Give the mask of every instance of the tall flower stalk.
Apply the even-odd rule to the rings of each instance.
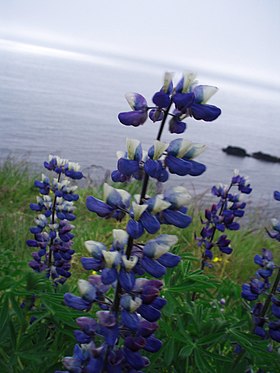
[[[254,276],[249,283],[243,283],[241,297],[250,302],[255,302],[252,308],[253,326],[253,332],[263,339],[271,339],[277,342],[280,342],[280,266],[274,263],[271,251],[264,248],[262,250],[262,256],[257,254],[254,258],[254,261],[259,267]],[[278,219],[272,219],[272,230],[267,230],[268,235],[273,239],[280,241],[280,225]],[[276,191],[274,194],[274,199],[280,201],[280,192]],[[275,276],[273,283],[271,280],[273,276]]]
[[[34,235],[34,239],[27,240],[27,245],[30,247],[38,248],[38,252],[32,252],[33,260],[29,262],[29,266],[37,272],[41,272],[45,271],[47,275],[55,284],[64,283],[71,275],[70,269],[72,256],[75,252],[72,248],[72,240],[74,236],[71,232],[74,227],[71,223],[75,219],[74,210],[74,202],[78,200],[79,196],[76,192],[77,186],[71,185],[70,179],[75,180],[81,179],[83,175],[78,164],[69,161],[56,156],[50,155],[48,162],[44,163],[45,168],[56,173],[57,177],[52,180],[47,176],[43,174],[41,180],[36,180],[34,184],[39,190],[39,195],[36,202],[29,205],[31,209],[39,213],[35,219],[35,226],[30,228],[30,232]]]
[[[230,245],[231,241],[225,234],[226,230],[235,231],[240,229],[240,224],[236,222],[236,218],[240,218],[244,215],[246,204],[241,197],[242,194],[251,194],[252,189],[247,178],[240,175],[238,170],[235,170],[229,186],[220,184],[220,185],[212,187],[212,194],[220,199],[217,203],[212,205],[210,209],[205,209],[205,220],[201,219],[203,227],[200,233],[200,237],[196,237],[197,243],[202,250],[201,269],[202,270],[207,266],[211,267],[212,266],[211,262],[213,258],[213,248],[218,248],[221,254],[226,254],[228,255],[232,253],[232,249]],[[217,233],[217,232],[221,234],[216,239]],[[233,192],[234,187],[238,192]]]
[[[141,372],[149,363],[148,358],[142,355],[140,351],[157,352],[161,346],[161,342],[154,335],[161,315],[160,311],[167,301],[159,295],[164,283],[160,279],[166,272],[167,268],[175,267],[180,262],[180,257],[168,251],[178,242],[175,235],[161,234],[143,243],[140,239],[145,232],[154,235],[158,232],[162,224],[173,225],[180,228],[187,228],[192,220],[187,214],[187,206],[190,196],[184,187],[174,187],[167,190],[162,194],[151,197],[146,194],[150,177],[164,183],[170,174],[198,176],[206,170],[206,166],[193,160],[204,151],[205,147],[181,138],[173,140],[169,144],[161,141],[163,130],[169,118],[169,129],[171,133],[183,133],[186,128],[185,118],[192,117],[198,120],[212,121],[220,115],[220,109],[205,102],[217,91],[216,87],[198,85],[193,74],[185,74],[174,89],[171,74],[167,73],[162,88],[154,94],[152,101],[155,106],[149,107],[145,98],[136,92],[125,95],[133,111],[118,114],[120,122],[127,126],[138,126],[144,124],[149,117],[153,122],[160,122],[157,138],[147,152],[143,151],[140,141],[133,139],[127,139],[127,151],[118,153],[117,169],[112,172],[112,181],[117,182],[125,182],[133,178],[142,181],[142,187],[139,195],[132,196],[126,191],[104,183],[104,200],[89,196],[86,201],[87,209],[105,219],[112,218],[120,222],[127,216],[125,229],[113,229],[113,239],[109,247],[100,242],[88,241],[84,244],[91,256],[80,259],[85,270],[96,271],[85,280],[79,280],[78,284],[80,297],[69,293],[65,294],[65,303],[72,308],[84,311],[90,311],[93,305],[97,305],[96,319],[89,317],[78,318],[77,323],[81,330],[74,331],[77,342],[73,356],[64,358],[63,363],[68,372],[80,373],[87,372]],[[143,277],[146,273],[156,279],[147,279]]]

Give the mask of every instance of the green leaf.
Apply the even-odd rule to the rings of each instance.
[[[225,331],[220,331],[222,332],[212,333],[210,334],[202,337],[197,340],[197,344],[202,346],[205,345],[211,345],[217,343],[222,342],[226,337]]]
[[[179,352],[179,357],[183,357],[181,358],[185,359],[191,355],[193,351],[195,346],[193,344],[189,343],[187,345],[182,348],[181,349]]]
[[[4,332],[4,331],[7,326],[7,322],[9,318],[9,299],[7,293],[2,297],[2,302],[0,316],[0,337]]]
[[[199,371],[199,372],[204,373],[213,373],[213,370],[210,365],[209,365],[207,360],[203,355],[200,349],[196,349],[195,348],[194,353],[195,364]]]
[[[173,338],[169,340],[165,345],[163,357],[164,363],[168,366],[170,366],[174,357],[174,349],[175,345],[174,340]]]

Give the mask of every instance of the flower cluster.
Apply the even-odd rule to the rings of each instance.
[[[161,182],[165,182],[169,177],[169,173],[184,176],[188,175],[195,176],[201,175],[206,169],[205,165],[195,161],[193,159],[199,155],[205,150],[205,146],[200,144],[194,144],[187,140],[181,138],[172,141],[168,144],[156,140],[153,145],[146,154],[143,152],[141,144],[138,140],[130,139],[127,140],[127,152],[118,152],[117,156],[118,156],[117,170],[112,172],[112,180],[115,182],[121,182],[128,181],[132,176],[136,179],[141,180],[145,174]]]
[[[205,210],[205,220],[201,219],[203,227],[200,233],[200,237],[196,237],[198,246],[202,248],[202,270],[206,264],[206,266],[211,266],[210,262],[213,258],[212,248],[217,247],[222,254],[232,254],[232,249],[230,245],[231,241],[226,234],[222,234],[215,240],[215,234],[217,231],[223,233],[227,230],[238,230],[241,226],[234,220],[243,216],[245,211],[246,203],[241,201],[241,194],[250,194],[252,190],[248,181],[245,177],[240,176],[238,170],[235,170],[234,176],[232,178],[230,185],[223,185],[213,186],[212,190],[212,194],[219,198],[218,204],[213,204],[211,208]],[[237,193],[232,192],[233,187],[238,189]]]
[[[30,232],[34,235],[34,239],[27,240],[27,245],[38,249],[38,251],[32,253],[33,260],[29,262],[30,267],[38,272],[46,271],[47,275],[56,283],[64,283],[69,276],[70,278],[71,259],[74,252],[72,248],[72,240],[74,236],[71,232],[74,227],[70,222],[75,219],[74,210],[75,210],[74,203],[80,197],[76,193],[77,186],[71,185],[70,179],[80,179],[84,176],[79,169],[79,165],[57,156],[49,155],[49,161],[44,163],[45,168],[53,171],[59,175],[51,181],[44,173],[41,180],[36,180],[34,184],[39,190],[39,194],[36,203],[30,203],[30,208],[39,213],[35,219],[35,226],[30,228]]]
[[[105,183],[104,186],[104,201],[98,199],[92,196],[87,197],[86,204],[89,210],[104,218],[113,218],[120,221],[128,214],[129,218],[126,228],[127,232],[132,238],[136,239],[142,236],[145,231],[151,234],[155,234],[160,228],[160,224],[170,224],[182,228],[186,228],[191,222],[191,218],[187,214],[187,209],[186,204],[191,199],[190,195],[184,187],[174,187],[160,195],[153,197],[147,197],[141,205],[138,194],[133,198],[129,193],[121,189],[117,189]]]
[[[123,372],[128,368],[138,370],[144,368],[148,363],[148,359],[141,356],[139,351],[143,349],[150,352],[156,352],[161,346],[161,342],[152,335],[157,328],[157,322],[161,315],[160,310],[166,303],[165,299],[158,295],[163,285],[162,280],[150,280],[140,277],[147,273],[157,278],[161,277],[166,273],[166,268],[176,266],[180,260],[178,256],[168,252],[170,247],[177,243],[177,236],[163,234],[150,240],[144,245],[133,245],[129,258],[126,251],[129,235],[124,230],[113,230],[113,244],[109,249],[100,242],[88,241],[84,244],[92,257],[80,259],[85,269],[99,271],[101,275],[91,275],[87,280],[79,280],[78,285],[81,296],[76,296],[67,292],[64,298],[67,305],[75,309],[89,311],[94,304],[98,305],[100,309],[97,313],[97,321],[88,317],[77,318],[77,323],[81,329],[74,332],[77,342],[83,345],[84,353],[77,345],[76,350],[80,352],[74,357],[64,359],[64,365],[71,373],[77,365],[81,372],[100,370],[89,370],[100,366],[108,372]],[[113,287],[116,291],[117,287],[121,288],[119,306],[107,296]],[[96,336],[101,337],[101,345],[97,347],[93,341]],[[124,345],[120,347],[115,346],[120,337],[124,340]]]
[[[132,178],[143,181],[140,195],[131,196],[126,190],[114,188],[108,184],[104,184],[104,200],[91,196],[86,199],[86,206],[92,212],[105,219],[125,220],[126,225],[125,230],[113,230],[113,244],[109,247],[100,242],[87,241],[85,245],[91,256],[80,259],[84,269],[98,272],[86,280],[79,280],[80,297],[69,293],[65,294],[65,302],[68,306],[83,311],[90,311],[93,305],[99,307],[95,318],[80,318],[76,321],[80,329],[75,332],[77,343],[73,356],[64,358],[64,365],[68,372],[80,373],[93,372],[140,372],[149,364],[149,360],[141,354],[140,350],[155,352],[160,349],[161,343],[154,335],[161,314],[160,310],[167,303],[159,294],[163,284],[160,278],[166,273],[166,269],[174,267],[179,263],[180,257],[169,252],[170,247],[177,243],[176,236],[162,234],[144,243],[136,241],[145,233],[156,234],[163,223],[185,229],[191,222],[191,217],[187,215],[187,205],[190,199],[189,193],[182,187],[171,188],[156,196],[148,196],[147,191],[149,178],[153,178],[161,182],[166,182],[170,174],[198,176],[207,169],[204,165],[193,160],[206,148],[202,145],[194,144],[184,139],[175,139],[168,144],[161,141],[162,131],[169,115],[171,117],[169,128],[171,132],[183,133],[187,125],[181,121],[189,116],[211,122],[221,114],[220,109],[205,103],[216,91],[215,87],[197,85],[194,74],[186,74],[173,90],[172,75],[167,72],[162,89],[153,96],[154,107],[148,107],[146,99],[141,95],[133,93],[126,96],[133,111],[119,114],[119,120],[126,125],[137,126],[144,123],[149,116],[151,120],[161,122],[156,140],[147,152],[143,151],[140,141],[133,139],[127,139],[127,151],[117,153],[118,159],[117,168],[112,174],[112,181],[117,182],[125,182]],[[142,278],[146,273],[156,279]],[[173,103],[175,107],[171,113]]]
[[[262,251],[262,255],[257,255],[254,257],[254,261],[259,267],[254,277],[247,283],[243,284],[241,296],[246,300],[251,302],[256,301],[252,309],[252,314],[254,326],[254,333],[264,339],[269,337],[275,341],[280,342],[280,272],[279,266],[275,265],[273,261],[273,257],[272,252],[264,248]],[[279,241],[280,233],[280,228],[277,220],[273,218],[272,223],[274,232],[267,231],[270,237]],[[280,192],[274,192],[274,198],[279,201],[280,199]],[[277,275],[272,285],[271,283],[271,278],[276,271]]]
[[[217,91],[216,87],[205,85],[198,85],[195,74],[191,73],[185,73],[174,89],[172,79],[172,74],[166,72],[163,86],[159,91],[155,93],[152,99],[154,106],[149,107],[145,98],[141,95],[137,93],[129,93],[125,96],[132,110],[133,111],[120,113],[118,117],[121,123],[128,126],[138,126],[144,124],[148,117],[154,122],[163,120],[168,114],[171,118],[169,122],[169,131],[172,133],[182,133],[186,130],[187,125],[183,120],[188,117],[192,117],[197,120],[213,121],[221,114],[221,110],[215,106],[206,103]],[[169,112],[171,108],[172,104],[175,104],[172,113]]]

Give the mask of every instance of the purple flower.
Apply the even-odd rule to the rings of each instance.
[[[116,189],[105,183],[104,186],[104,198],[105,202],[102,201],[92,196],[87,197],[86,202],[86,206],[91,212],[95,212],[98,216],[108,218],[114,218],[119,221],[122,220],[125,215],[125,211],[126,211],[130,204],[130,199],[131,197],[129,193],[121,189]]]
[[[136,127],[143,124],[147,120],[148,114],[147,112],[148,108],[146,99],[141,95],[137,93],[128,93],[127,95],[126,93],[126,98],[129,104],[133,111],[127,112],[123,112],[118,115],[119,121],[123,124],[128,126],[132,126]]]

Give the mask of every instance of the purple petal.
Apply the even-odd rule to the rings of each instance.
[[[96,213],[97,215],[101,217],[105,217],[111,214],[113,210],[113,208],[107,204],[100,200],[92,196],[88,196],[86,200],[86,206],[88,209],[89,210]]]
[[[169,154],[166,158],[165,161],[166,164],[169,169],[170,173],[179,175],[180,176],[184,176],[190,173],[192,169],[192,162],[190,161],[185,160],[181,159]]]
[[[102,282],[106,285],[111,284],[117,280],[117,270],[114,268],[106,268],[102,270],[101,276]]]
[[[162,345],[162,342],[158,339],[153,336],[150,336],[150,337],[146,339],[146,343],[144,349],[145,350],[153,353],[159,351]]]
[[[142,304],[137,310],[137,314],[138,313],[145,319],[152,322],[159,320],[161,316],[161,312],[157,309],[149,305]]]
[[[191,170],[189,171],[189,175],[194,176],[198,176],[205,172],[206,171],[206,167],[205,165],[195,161],[191,160]]]
[[[127,176],[131,176],[131,175],[139,170],[139,162],[135,160],[131,160],[123,158],[120,158],[118,161],[118,169],[120,173]]]
[[[149,117],[153,122],[160,121],[163,119],[163,115],[164,115],[162,110],[156,109],[151,109],[149,113]]]
[[[118,118],[121,123],[128,126],[132,126],[136,127],[143,124],[147,119],[147,115],[148,117],[147,111],[130,111],[132,112],[127,112],[119,113]]]
[[[141,353],[131,351],[129,348],[124,347],[123,352],[128,364],[132,367],[138,371],[139,370],[143,368],[146,364],[144,358],[139,354]],[[133,370],[130,371],[133,372]]]
[[[173,100],[177,109],[182,110],[186,109],[192,106],[193,102],[194,104],[195,97],[194,93],[190,92],[192,93],[177,93],[174,95]]]
[[[162,212],[162,214],[163,220],[165,224],[168,224],[173,225],[180,228],[186,228],[192,222],[192,218],[189,216],[179,211],[168,209],[167,209]]]
[[[129,235],[133,238],[136,239],[140,237],[144,233],[144,229],[141,223],[136,221],[132,219],[130,219],[127,225],[126,230]]]
[[[157,261],[153,259],[147,258],[149,257],[144,256],[142,260],[142,266],[146,272],[157,278],[159,278],[163,276],[166,272],[166,268]]]
[[[280,201],[280,192],[279,191],[275,191],[274,194],[274,199],[278,201]]]
[[[181,258],[178,256],[171,253],[166,253],[157,259],[157,260],[160,264],[166,267],[175,267],[180,262]]]
[[[134,272],[128,272],[124,269],[122,268],[119,273],[119,279],[121,287],[128,292],[131,291],[134,286],[135,282],[135,276]]]
[[[89,310],[91,307],[91,303],[88,302],[84,300],[80,297],[74,295],[70,293],[66,293],[64,296],[64,301],[66,305],[77,310]]]
[[[116,170],[111,173],[111,178],[113,182],[125,182],[129,180],[129,177],[126,176],[120,173],[119,170]]]
[[[91,340],[91,336],[88,335],[82,331],[78,330],[74,330],[74,335],[77,342],[81,344],[90,343]]]
[[[194,103],[191,107],[191,114],[194,118],[198,120],[211,121],[215,120],[221,114],[221,110],[217,107],[212,105]]]
[[[183,133],[185,131],[187,127],[186,123],[180,121],[174,118],[172,118],[169,123],[169,129],[170,133],[174,133],[179,134]]]
[[[153,234],[157,232],[160,228],[160,224],[156,217],[151,214],[147,211],[144,211],[141,216],[140,220],[143,226],[146,230],[148,233]]]
[[[160,108],[167,108],[169,105],[171,101],[169,95],[166,93],[162,91],[158,91],[160,92],[156,92],[152,100],[154,104]]]
[[[137,330],[139,325],[139,318],[136,313],[131,313],[125,310],[122,310],[121,314],[122,322],[126,327],[132,330]]]
[[[159,297],[158,297],[151,303],[151,307],[152,306],[157,309],[159,310],[163,308],[166,304],[167,303],[166,299]]]

